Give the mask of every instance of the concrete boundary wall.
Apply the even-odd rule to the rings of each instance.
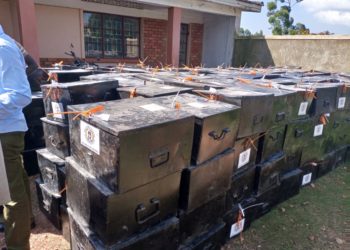
[[[237,66],[241,66],[245,65],[250,66],[260,65],[265,67],[270,66],[299,66],[308,69],[343,72],[350,72],[350,36],[323,36],[312,35],[308,36],[272,36],[248,38],[235,38],[235,48],[234,52],[233,65]]]

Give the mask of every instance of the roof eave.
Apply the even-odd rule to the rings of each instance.
[[[210,2],[224,5],[233,7],[238,8],[242,11],[253,12],[261,12],[261,9],[264,4],[261,2],[245,0],[234,0],[236,1],[228,0],[205,0],[209,2]]]

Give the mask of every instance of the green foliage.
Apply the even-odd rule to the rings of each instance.
[[[251,36],[252,35],[250,31],[250,30],[242,28],[240,28],[239,35],[240,36]]]
[[[275,0],[267,3],[268,13],[267,12],[268,20],[272,27],[272,31],[273,35],[289,35],[304,34],[308,34],[309,30],[305,26],[304,24],[298,23],[294,26],[294,20],[291,16],[292,7],[296,4],[301,2],[304,0]],[[279,3],[281,6],[278,8]]]
[[[248,29],[240,28],[240,30],[238,36],[243,37],[261,36],[264,36],[263,32],[261,29],[259,32],[255,32],[254,34]]]

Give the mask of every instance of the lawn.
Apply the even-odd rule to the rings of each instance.
[[[316,181],[310,186],[303,188],[298,195],[281,204],[275,208],[269,213],[253,223],[249,230],[243,232],[243,242],[239,237],[232,240],[222,248],[225,249],[281,249],[285,250],[290,249],[350,249],[350,167],[341,166],[332,172]]]

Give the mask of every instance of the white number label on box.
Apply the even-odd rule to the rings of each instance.
[[[64,119],[64,114],[60,114],[58,113],[64,112],[63,106],[62,103],[52,102],[51,101],[52,109],[53,117],[61,119]]]
[[[191,102],[193,103],[188,103],[188,105],[196,108],[204,108],[208,106],[206,103],[196,102]]]
[[[338,100],[338,109],[341,109],[345,107],[346,99],[346,97],[340,97]]]
[[[302,102],[300,105],[298,113],[299,116],[304,115],[306,115],[307,108],[308,106],[308,102]]]
[[[163,89],[168,90],[176,88],[173,86],[163,86],[159,88]]]
[[[104,113],[102,114],[94,114],[93,117],[96,117],[104,121],[109,121],[110,117],[110,114],[106,114]]]
[[[149,104],[141,106],[140,107],[149,111],[154,112],[159,111],[167,109],[166,108],[156,104],[152,103],[153,104]]]
[[[316,125],[314,129],[314,137],[321,136],[323,134],[323,130],[324,126],[323,124],[318,124],[320,125]]]
[[[239,234],[243,231],[245,222],[245,219],[244,219],[240,220],[240,221],[236,223],[231,226],[230,234],[230,238],[231,238]]]
[[[89,149],[99,155],[100,153],[100,130],[97,128],[81,120],[80,123],[80,132],[81,144]]]
[[[310,183],[312,179],[312,173],[311,173],[304,175],[302,180],[302,184],[303,186]]]
[[[249,163],[251,151],[251,148],[250,148],[246,150],[241,153],[240,153],[239,157],[238,168],[240,168],[247,164],[248,163]]]

